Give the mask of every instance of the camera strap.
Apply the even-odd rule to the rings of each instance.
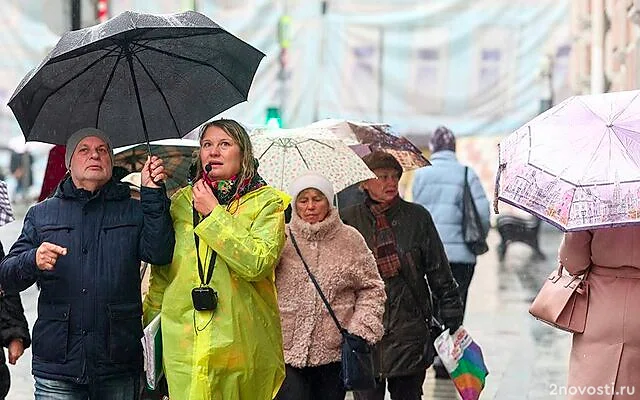
[[[196,227],[200,221],[199,215],[197,210],[192,206],[193,212],[193,219],[194,237],[198,267],[198,272],[201,284],[201,286],[208,286],[211,281],[217,255],[217,252],[212,249],[212,254],[209,260],[209,265],[207,271],[206,282],[205,280],[204,271],[200,257],[199,252],[199,238],[195,231]],[[207,255],[210,248],[211,247],[207,247]]]

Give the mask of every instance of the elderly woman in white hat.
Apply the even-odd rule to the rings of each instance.
[[[292,217],[287,229],[287,240],[276,270],[276,283],[282,327],[286,372],[286,377],[276,399],[281,400],[293,399],[300,400],[310,399],[343,400],[346,394],[340,378],[341,368],[341,335],[321,299],[302,262],[303,257],[336,315],[342,327],[372,344],[378,341],[383,335],[382,319],[386,297],[383,282],[379,274],[374,257],[359,232],[354,228],[343,224],[333,203],[334,193],[332,183],[317,172],[306,172],[290,184],[289,191],[294,203]],[[298,246],[300,254],[295,249],[292,238]]]

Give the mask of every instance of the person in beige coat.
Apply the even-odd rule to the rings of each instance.
[[[569,400],[615,400],[640,398],[640,315],[636,307],[640,304],[640,225],[566,233],[559,249],[559,261],[572,274],[579,274],[592,265],[588,278],[589,286],[589,300],[587,317],[584,333],[573,335],[567,390]]]
[[[276,399],[281,400],[310,400],[314,399],[342,400],[346,397],[340,376],[341,370],[341,335],[320,297],[291,241],[293,235],[304,258],[341,324],[349,332],[359,336],[372,344],[380,340],[384,332],[382,320],[386,298],[384,283],[379,274],[374,257],[360,233],[356,229],[342,223],[337,210],[330,203],[334,196],[332,184],[319,173],[310,172],[298,177],[290,186],[289,191],[294,201],[292,217],[287,229],[287,240],[276,270],[276,283],[282,327],[286,377]]]

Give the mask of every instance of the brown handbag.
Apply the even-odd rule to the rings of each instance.
[[[529,311],[534,317],[559,329],[573,333],[583,333],[585,326],[588,308],[589,294],[589,288],[587,280],[590,268],[581,276],[577,276],[563,275],[563,268],[561,264],[556,271],[555,269],[545,281],[543,285],[530,307]]]

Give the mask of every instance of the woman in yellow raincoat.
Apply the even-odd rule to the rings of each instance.
[[[284,243],[284,211],[291,200],[287,195],[265,184],[256,171],[257,163],[253,156],[249,137],[241,125],[231,120],[217,120],[204,125],[200,134],[200,148],[197,161],[197,175],[193,185],[183,188],[172,197],[171,212],[174,223],[176,242],[173,260],[170,266],[152,266],[150,290],[145,300],[145,324],[160,312],[163,344],[163,361],[171,400],[252,400],[273,399],[284,378],[284,366],[281,330],[274,281],[274,270]]]

